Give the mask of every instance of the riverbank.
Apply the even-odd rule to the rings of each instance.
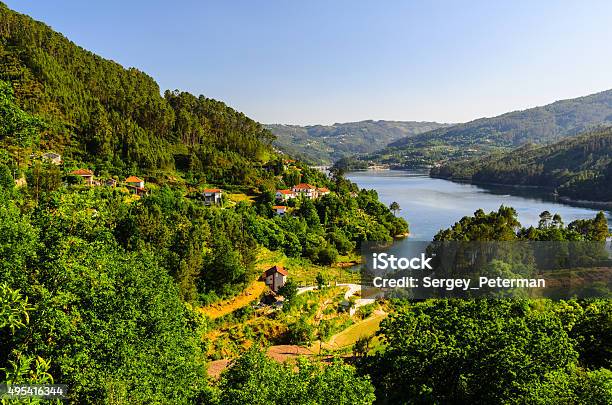
[[[555,188],[534,185],[512,184],[476,181],[468,179],[447,178],[447,177],[433,175],[429,174],[430,178],[443,180],[461,184],[472,184],[470,185],[511,188],[527,190],[538,190],[541,194],[545,194],[555,201],[559,201],[565,204],[581,206],[581,207],[594,208],[606,210],[612,209],[612,202],[608,201],[595,201],[591,200],[575,199],[565,196],[560,196],[555,193]]]

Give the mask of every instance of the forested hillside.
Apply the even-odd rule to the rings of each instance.
[[[432,169],[430,173],[434,176],[458,180],[465,180],[484,183],[493,183],[554,188],[560,195],[575,199],[599,201],[612,201],[612,129],[608,128],[569,139],[547,146],[525,145],[510,152],[500,153],[462,162],[452,162]]]
[[[610,404],[612,307],[610,300],[483,299],[377,300],[367,303],[352,283],[361,276],[353,270],[362,244],[373,241],[386,246],[397,236],[408,234],[408,223],[379,201],[377,191],[361,189],[334,170],[327,174],[272,150],[272,134],[256,122],[218,101],[177,91],[162,94],[153,79],[80,48],[45,25],[0,6],[0,383],[13,386],[64,384],[64,398],[51,401],[31,396],[15,403],[120,404],[238,404],[537,403]],[[436,240],[508,240],[605,241],[609,234],[604,213],[564,225],[560,216],[543,213],[538,227],[522,228],[513,208],[505,207],[487,214],[481,210],[437,234]],[[582,148],[593,157],[581,167],[609,168],[601,148],[610,148],[609,135],[601,133]],[[225,364],[216,376],[211,370],[215,360]],[[515,261],[496,263],[506,274]],[[343,334],[345,344],[332,347],[331,341]],[[282,286],[266,282],[269,270]],[[309,284],[298,292],[298,277]],[[1,403],[14,403],[3,392]]]
[[[126,69],[114,62],[100,57],[76,45],[44,24],[10,10],[0,3],[0,78],[13,84],[17,104],[27,112],[37,115],[45,124],[39,143],[35,142],[33,146],[57,151],[70,160],[90,162],[100,168],[124,171],[136,166],[151,175],[162,174],[177,168],[209,181],[229,180],[240,184],[253,183],[260,175],[253,164],[269,157],[272,135],[258,123],[218,101],[177,91],[160,94],[160,88],[152,78],[134,68]]]
[[[393,142],[386,148],[368,157],[369,159],[408,167],[432,165],[437,162],[449,159],[461,159],[480,155],[500,149],[507,149],[516,147],[526,143],[546,144],[558,141],[565,137],[576,135],[599,126],[612,125],[612,89],[580,98],[558,101],[545,106],[507,113],[493,118],[483,118],[446,128],[442,128],[411,137],[407,137]]]
[[[65,384],[69,387],[66,402],[79,404],[222,403],[206,376],[206,365],[214,324],[199,309],[233,297],[259,282],[258,256],[262,250],[310,266],[330,266],[342,255],[354,257],[360,243],[370,240],[391,241],[394,235],[407,233],[407,223],[378,201],[375,191],[361,190],[338,174],[332,178],[299,162],[291,162],[271,149],[272,134],[258,123],[218,101],[177,91],[161,95],[158,85],[144,73],[118,65],[82,49],[45,25],[0,5],[0,381],[15,384]],[[320,404],[340,389],[357,403],[374,400],[369,379],[355,375],[354,367],[337,365],[306,379],[291,368],[279,368],[278,373],[304,387],[318,386],[315,396]],[[310,198],[297,195],[285,203],[286,215],[278,215],[274,192],[300,184],[317,193]],[[241,390],[236,381],[225,381],[222,393],[235,399],[232,392]],[[206,202],[206,190],[218,193],[218,200]],[[278,339],[290,333],[285,327]]]
[[[315,125],[307,126],[272,124],[266,126],[276,137],[274,145],[286,152],[315,164],[329,164],[351,155],[369,153],[373,152],[400,138],[408,137],[450,125],[432,122],[368,120],[359,122],[337,123],[330,125]]]

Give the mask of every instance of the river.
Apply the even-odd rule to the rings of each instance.
[[[449,227],[464,216],[473,214],[479,207],[487,212],[496,210],[502,205],[514,207],[523,226],[537,225],[540,213],[547,210],[553,214],[559,213],[566,224],[576,219],[594,218],[599,209],[580,207],[557,202],[551,197],[536,189],[523,189],[499,186],[484,186],[452,182],[447,180],[431,178],[425,172],[388,170],[390,171],[373,171],[349,172],[346,177],[363,188],[376,190],[381,201],[387,205],[395,200],[401,207],[400,215],[406,219],[410,225],[411,239],[429,241],[438,231]],[[609,223],[612,219],[610,211],[606,211]]]

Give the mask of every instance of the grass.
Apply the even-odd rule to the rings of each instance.
[[[362,321],[354,324],[330,338],[328,342],[324,343],[324,348],[328,350],[341,349],[354,345],[359,338],[363,336],[372,336],[379,328],[380,324],[387,314],[382,312],[378,312]]]
[[[253,196],[249,196],[243,193],[229,193],[231,194],[226,194],[229,200],[235,203],[244,202],[251,204],[253,203],[254,198]]]
[[[199,308],[198,310],[205,315],[213,319],[226,315],[246,306],[261,296],[265,288],[265,283],[261,281],[254,281],[240,294],[228,300],[223,301],[204,307]]]
[[[344,261],[331,266],[324,266],[313,264],[309,260],[302,258],[291,258],[278,251],[271,251],[265,248],[260,248],[256,264],[256,268],[263,271],[274,265],[282,265],[289,273],[289,277],[301,286],[307,286],[316,285],[315,277],[319,272],[323,274],[326,280],[331,282],[348,283],[348,282],[359,283],[360,279],[360,274],[343,267],[342,263],[353,262],[360,257],[352,255],[341,257]]]

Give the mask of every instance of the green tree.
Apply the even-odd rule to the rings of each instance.
[[[287,335],[288,339],[291,344],[300,345],[310,345],[314,338],[314,327],[308,323],[308,321],[301,317],[299,320],[293,323],[288,326],[288,331]]]
[[[322,273],[320,272],[318,272],[316,277],[315,279],[317,286],[317,288],[320,290],[324,288],[322,287],[325,287],[327,283]]]
[[[402,308],[382,323],[379,333],[386,346],[386,350],[370,358],[369,371],[377,388],[377,398],[390,403],[504,403],[519,399],[526,394],[525,387],[537,383],[545,375],[576,364],[578,355],[560,319],[550,312],[543,312],[531,306],[530,302],[518,300],[434,300]]]
[[[6,165],[2,164],[0,164],[0,188],[2,188],[6,190],[11,190],[14,188],[15,184],[11,171]]]
[[[283,286],[278,289],[278,293],[285,298],[285,302],[290,306],[297,295],[298,291],[298,286],[296,282],[290,279],[285,282]]]
[[[397,217],[397,213],[401,210],[400,205],[396,202],[395,201],[390,204],[389,208]]]
[[[298,360],[296,364],[280,364],[268,358],[261,350],[251,349],[237,360],[222,376],[220,384],[220,403],[225,405],[240,404],[275,404],[279,405],[300,404],[338,404],[342,405],[363,404],[372,404],[375,399],[372,385],[367,377],[358,376],[354,368],[339,362],[324,365],[303,359]]]

